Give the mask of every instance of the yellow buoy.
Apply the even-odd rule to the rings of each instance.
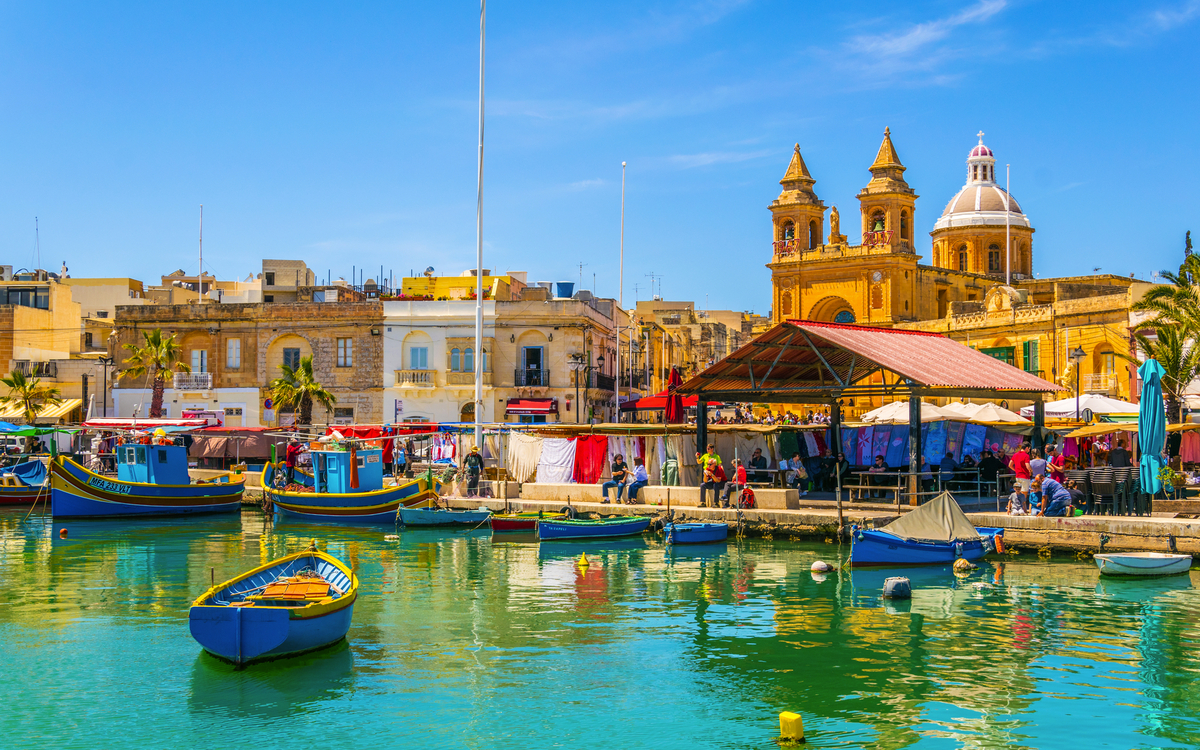
[[[581,553],[581,556],[578,561],[577,565],[581,568],[586,568],[590,566],[590,564],[586,557],[586,553]]]
[[[803,722],[801,715],[791,712],[785,712],[780,713],[780,730],[781,734],[780,739],[785,742],[805,742]]]

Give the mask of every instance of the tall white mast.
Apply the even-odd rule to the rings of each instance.
[[[475,426],[474,431],[476,445],[480,444],[482,439],[482,420],[483,400],[482,392],[483,376],[483,260],[482,227],[483,190],[484,140],[484,97],[486,0],[481,0],[480,27],[480,71],[478,145],[477,219],[476,318],[475,324],[476,330],[475,362],[474,417]]]
[[[1010,203],[1011,197],[1009,192],[1010,186],[1010,165],[1006,163],[1006,187],[1005,196],[1006,218],[1006,285],[1011,286],[1011,253],[1010,222],[1011,216]]]
[[[198,302],[204,304],[202,284],[203,268],[203,206],[201,203],[200,208],[199,231],[199,272],[197,284]]]
[[[622,161],[622,169],[620,245],[618,308],[623,311],[623,271],[624,237],[625,191],[625,182],[626,162]],[[615,379],[616,414],[615,421],[619,422],[621,418],[620,407],[620,379],[621,369],[620,365],[621,333],[619,314],[615,318],[617,328],[616,365],[614,369]]]

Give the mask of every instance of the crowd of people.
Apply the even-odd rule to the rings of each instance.
[[[789,410],[776,413],[768,409],[761,414],[757,415],[749,407],[736,406],[732,409],[717,409],[708,416],[708,424],[718,425],[727,424],[799,425],[824,425],[832,423],[829,414],[823,412],[810,410],[801,414],[797,414]],[[691,419],[689,423],[694,423],[695,419]]]

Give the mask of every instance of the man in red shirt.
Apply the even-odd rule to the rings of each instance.
[[[721,497],[721,507],[730,508],[729,499],[731,494],[735,489],[739,494],[747,485],[747,476],[745,467],[739,459],[734,459],[733,463],[735,470],[733,481],[727,483]]]
[[[301,451],[301,447],[296,438],[290,438],[286,447],[285,460],[287,479],[288,484],[293,483],[296,463],[298,457]]]
[[[1030,446],[1029,442],[1024,442],[1010,460],[1008,467],[1014,472],[1017,490],[1023,497],[1027,508],[1032,479],[1029,454]]]

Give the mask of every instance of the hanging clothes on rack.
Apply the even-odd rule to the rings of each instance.
[[[519,482],[525,482],[537,470],[541,455],[543,439],[539,437],[515,432],[509,434],[508,448],[506,452],[505,461],[506,467],[511,477]]]
[[[537,468],[538,483],[570,483],[572,480],[576,447],[574,438],[547,438],[543,440],[541,456]]]
[[[580,484],[597,484],[604,473],[608,450],[609,436],[592,434],[578,436],[575,441],[575,453],[574,458],[573,481]]]
[[[821,454],[821,448],[817,445],[816,433],[810,430],[806,430],[801,433],[806,446],[809,457],[819,457]]]

